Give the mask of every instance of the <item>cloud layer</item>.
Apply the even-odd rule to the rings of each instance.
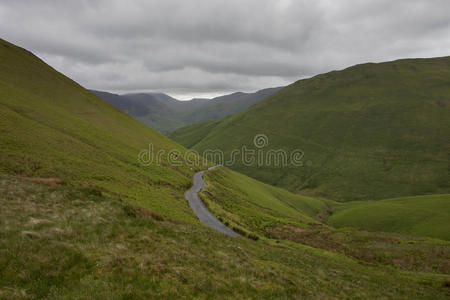
[[[82,0],[78,1],[60,0],[20,0],[16,1],[0,0],[0,36],[32,51],[54,67],[89,88],[119,92],[160,91],[183,97],[225,93],[241,90],[246,91],[287,84],[301,78],[363,62],[388,60],[407,57],[426,57],[450,55],[450,0],[410,0],[400,1],[374,0],[370,1],[330,0],[305,1],[301,0],[129,0]]]

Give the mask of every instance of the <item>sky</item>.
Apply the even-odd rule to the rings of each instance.
[[[210,97],[237,91],[254,91],[264,88],[286,85],[303,78],[365,62],[378,62],[404,58],[450,56],[450,0],[206,0],[0,0],[0,37],[31,51],[56,69],[88,88],[120,93],[145,92],[164,92],[180,99],[189,99],[195,97]]]

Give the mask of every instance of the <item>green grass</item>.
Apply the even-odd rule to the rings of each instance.
[[[369,263],[389,265],[408,270],[450,274],[450,246],[449,242],[437,239],[410,236],[410,235],[381,232],[371,232],[346,228],[337,230],[320,222],[326,220],[331,212],[353,205],[354,203],[343,204],[323,199],[319,199],[302,196],[262,183],[248,177],[225,168],[221,167],[207,173],[203,176],[208,185],[201,193],[202,200],[219,219],[230,227],[251,238],[289,240],[349,256]],[[441,213],[440,219],[436,222],[437,228],[444,229],[450,218],[445,218],[445,213]],[[390,216],[392,221],[402,220],[402,216]],[[357,215],[364,219],[369,213],[363,212]],[[444,211],[448,211],[445,205],[440,205]],[[440,213],[435,211],[435,218]]]
[[[328,220],[329,224],[338,227],[348,227],[350,226],[363,229],[390,232],[396,232],[419,236],[428,236],[446,240],[450,240],[450,194],[444,194],[440,195],[436,195],[409,197],[382,200],[367,202],[354,202],[339,206],[334,210],[332,215]]]
[[[230,227],[238,227],[263,236],[267,235],[267,229],[282,224],[289,224],[304,227],[309,227],[320,224],[316,218],[318,215],[326,213],[329,201],[297,195],[285,190],[268,185],[223,167],[219,167],[212,171],[205,173],[204,178],[208,185],[201,193],[201,198],[209,207],[218,218],[229,224]]]
[[[283,149],[289,153],[296,148],[304,151],[303,166],[295,167],[259,166],[255,163],[249,167],[240,162],[233,165],[233,169],[267,183],[307,195],[318,196],[340,201],[357,200],[373,200],[416,195],[450,193],[450,179],[448,169],[450,125],[450,57],[426,59],[409,59],[377,64],[364,64],[298,81],[243,112],[227,117],[207,131],[199,125],[181,129],[171,134],[172,139],[201,152],[210,149],[222,149],[228,159],[232,150],[241,149],[243,145],[254,150],[253,139],[256,134],[266,134],[270,144],[262,150]],[[205,127],[211,127],[211,123],[206,123]]]
[[[168,151],[175,150],[185,154],[186,149],[120,111],[50,67],[29,52],[0,39],[0,173],[14,174],[32,177],[57,177],[73,184],[95,186],[121,195],[125,201],[145,207],[164,216],[194,222],[198,221],[184,200],[184,192],[191,184],[192,176],[195,171],[204,166],[192,166],[178,158],[179,167],[173,168],[169,167]],[[142,166],[138,161],[138,155],[142,149],[148,149],[151,142],[155,151],[165,151],[161,163],[154,162],[148,166]]]
[[[366,264],[342,255],[289,242],[253,241],[241,238],[230,238],[205,227],[182,222],[158,221],[150,217],[145,210],[135,208],[97,190],[64,186],[49,187],[11,176],[0,176],[0,294],[0,298],[13,299],[85,299],[100,298],[105,299],[194,298],[253,299],[270,298],[419,298],[447,299],[449,290],[445,285],[450,279],[447,275],[407,272],[388,267]]]
[[[214,129],[214,127],[221,122],[218,120],[210,120],[212,121],[207,121],[203,123],[195,124],[183,127],[169,134],[168,133],[168,137],[176,140],[182,140],[185,147],[190,148],[196,144],[200,142],[201,139]]]

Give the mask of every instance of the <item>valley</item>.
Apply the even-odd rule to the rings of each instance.
[[[227,100],[221,116],[191,111],[198,121],[174,123],[162,113],[154,113],[171,125],[164,130],[188,124],[166,136],[143,124],[144,120],[127,114],[141,109],[136,103],[146,103],[151,96],[156,102],[173,101],[162,95],[134,95],[136,101],[122,108],[122,96],[90,91],[51,67],[29,51],[0,39],[0,260],[0,298],[65,299],[104,298],[108,299],[145,298],[402,298],[448,299],[450,283],[450,229],[448,171],[448,97],[450,90],[450,58],[411,60],[357,66],[301,80],[254,101],[254,94]],[[218,149],[227,155],[243,145],[259,149],[303,150],[303,166],[249,166],[242,164],[221,167],[201,154],[204,149]],[[265,134],[268,144],[258,145],[253,138],[258,134]],[[205,215],[216,223],[211,228],[205,225]],[[152,159],[142,162],[142,152]],[[234,101],[243,105],[235,108]]]

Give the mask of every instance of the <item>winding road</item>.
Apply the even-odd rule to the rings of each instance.
[[[218,220],[208,209],[199,198],[198,194],[206,185],[203,179],[203,174],[207,171],[201,171],[194,174],[193,180],[193,186],[185,193],[185,197],[188,201],[190,206],[201,222],[206,225],[224,234],[235,237],[240,235],[229,228]],[[216,165],[207,169],[210,170],[216,168]]]

